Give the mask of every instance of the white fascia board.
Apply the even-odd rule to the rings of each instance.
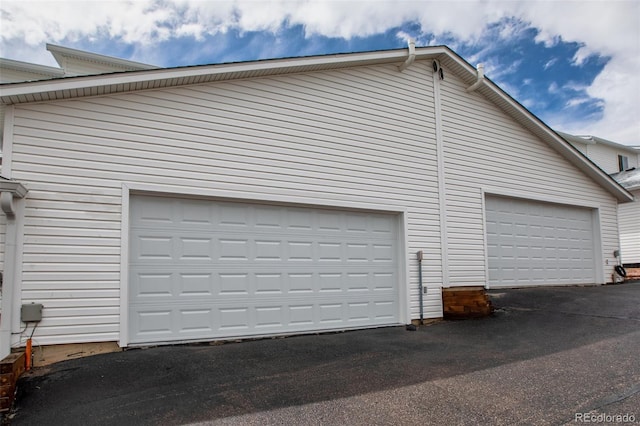
[[[396,61],[403,61],[407,56],[407,50],[399,50],[318,56],[312,57],[278,59],[236,63],[197,66],[121,72],[89,76],[80,76],[44,82],[16,83],[0,86],[0,98],[5,105],[14,103],[11,98],[17,96],[34,95],[40,93],[84,89],[125,84],[129,84],[212,75],[221,75],[248,72],[256,72],[289,73],[301,71],[312,67],[353,66],[370,63],[380,63]],[[446,52],[442,47],[416,49],[416,59],[431,57]]]
[[[53,56],[60,66],[63,66],[64,58],[72,58],[86,61],[103,63],[115,66],[139,69],[158,69],[159,67],[152,65],[104,55],[94,53],[70,48],[51,44],[46,44],[46,48]]]
[[[64,74],[64,70],[54,67],[47,66],[25,62],[3,58],[0,58],[0,68],[4,68],[22,72],[27,72],[35,74],[40,74],[49,77],[62,77]]]
[[[614,142],[600,137],[588,135],[574,135],[558,131],[557,133],[565,139],[571,142],[583,143],[589,145],[593,145],[600,144],[609,146],[618,149],[627,151],[631,153],[637,154],[639,151],[639,149],[635,147]]]
[[[601,144],[609,146],[618,149],[627,151],[634,154],[638,154],[639,150],[636,148],[631,146],[625,145],[594,136],[593,139],[596,144]]]
[[[595,145],[596,143],[591,136],[580,136],[574,135],[559,131],[556,131],[558,134],[569,142],[580,143],[587,145]]]

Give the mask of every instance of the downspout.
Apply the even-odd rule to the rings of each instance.
[[[27,192],[26,188],[18,182],[0,177],[0,208],[6,216],[7,219],[5,229],[5,243],[4,274],[2,282],[2,293],[0,323],[0,359],[4,359],[11,351],[11,345],[15,282],[16,278],[15,273],[16,252],[18,237],[18,227],[16,211],[16,206],[14,206],[14,198],[23,198]]]
[[[0,207],[8,219],[15,219],[15,210],[13,202],[13,195],[10,191],[5,191],[0,193]]]
[[[408,43],[409,55],[405,62],[399,66],[398,65],[398,70],[401,72],[408,68],[414,61],[416,56],[415,51],[415,40],[409,38]]]
[[[466,92],[472,92],[476,90],[484,81],[484,65],[482,64],[478,64],[477,67],[477,79],[475,83],[474,83],[466,89]]]

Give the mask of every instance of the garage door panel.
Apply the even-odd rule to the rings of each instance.
[[[397,291],[395,273],[358,270],[351,272],[312,272],[308,271],[290,272],[245,272],[241,269],[227,272],[210,272],[206,270],[199,272],[175,272],[169,267],[165,271],[139,272],[130,277],[132,303],[137,304],[156,301],[160,298],[173,298],[186,299],[191,298],[208,303],[230,297],[242,296],[247,298],[289,295],[319,294],[326,293],[345,295],[350,293],[363,292],[379,294],[387,293],[392,297]]]
[[[140,196],[134,196],[131,203],[130,256],[130,341],[135,343],[231,337],[399,323],[399,308],[397,274],[397,220],[393,215],[306,208]]]
[[[303,299],[283,303],[279,298],[268,301],[244,303],[239,301],[230,302],[220,305],[204,307],[195,303],[175,303],[169,308],[165,305],[152,305],[139,307],[135,313],[136,317],[132,319],[132,332],[137,338],[137,343],[147,343],[163,341],[202,339],[204,334],[219,338],[240,337],[248,334],[284,333],[314,330],[327,330],[361,326],[384,325],[397,321],[396,303],[395,299],[384,299],[364,300],[347,298],[346,300],[323,299],[310,302]]]
[[[493,287],[551,284],[591,283],[595,281],[594,235],[591,211],[583,208],[530,201],[488,196],[486,202],[487,246],[489,266],[489,285]]]
[[[190,236],[170,236],[167,231],[153,233],[145,230],[141,235],[134,236],[130,246],[131,264],[136,265],[164,264],[174,262],[199,264],[214,261],[221,262],[250,263],[258,265],[274,263],[309,263],[322,264],[338,262],[352,264],[362,263],[379,264],[394,264],[397,247],[395,242],[385,241],[384,243],[355,241],[338,241],[306,239],[242,238],[229,234],[214,237]]]

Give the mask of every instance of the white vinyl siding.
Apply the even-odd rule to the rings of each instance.
[[[425,296],[426,317],[441,317],[439,225],[434,134],[432,90],[428,72],[430,64],[417,63],[401,74],[394,65],[378,66],[219,83],[47,103],[16,106],[13,154],[13,178],[28,183],[30,192],[26,204],[22,298],[25,303],[33,301],[45,304],[44,318],[37,331],[39,344],[117,340],[119,327],[121,182],[162,185],[178,193],[181,188],[226,191],[242,198],[271,195],[295,201],[325,204],[358,203],[406,208],[410,274],[408,284],[413,318],[418,314],[417,265],[414,252],[425,250],[424,275],[429,291]]]
[[[485,273],[486,269],[483,200],[483,191],[513,194],[526,198],[562,200],[566,204],[588,205],[593,204],[600,205],[600,224],[602,235],[602,259],[609,264],[604,266],[606,275],[610,276],[614,259],[612,254],[618,245],[617,238],[616,199],[595,182],[589,179],[548,145],[538,139],[477,92],[465,93],[466,85],[454,75],[447,73],[441,83],[444,150],[445,154],[447,217],[451,286],[485,285]]]
[[[587,153],[587,144],[585,143],[580,143],[572,141],[570,141],[571,145],[572,145],[577,149],[583,154],[586,155]]]
[[[620,204],[618,207],[618,215],[620,234],[620,240],[621,256],[623,264],[631,264],[640,263],[640,190],[636,190],[631,192],[635,198],[634,202]]]
[[[587,149],[586,153],[587,157],[607,173],[610,174],[619,172],[618,156],[621,155],[628,158],[628,168],[638,167],[638,155],[626,150],[620,149],[604,144],[593,144],[591,145],[587,145]]]

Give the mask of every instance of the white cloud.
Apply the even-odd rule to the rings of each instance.
[[[590,86],[587,86],[583,84],[576,83],[575,81],[568,81],[570,82],[563,84],[563,89],[575,91],[586,91],[586,89]]]
[[[596,123],[587,123],[585,127],[587,133],[603,137],[612,140],[636,145],[640,143],[640,80],[638,76],[640,69],[640,58],[637,50],[635,54],[614,57],[596,78],[593,83],[587,90],[590,97],[604,99],[604,117]]]
[[[548,69],[555,64],[558,60],[558,58],[552,58],[543,65],[543,67],[546,71]]]
[[[573,98],[567,101],[565,105],[568,107],[573,107],[582,105],[586,103],[590,102],[591,98],[587,97],[579,97],[577,98]]]
[[[49,42],[101,39],[104,35],[136,46],[136,51],[152,48],[154,43],[181,37],[193,37],[198,40],[209,34],[223,33],[233,29],[241,31],[267,31],[275,34],[285,25],[303,25],[305,34],[347,38],[362,37],[383,32],[409,22],[419,25],[421,33],[415,37],[426,45],[438,44],[442,40],[472,43],[482,38],[489,24],[501,22],[500,36],[504,38],[518,37],[529,25],[539,30],[536,40],[550,46],[562,40],[578,43],[581,47],[572,59],[577,66],[594,53],[612,58],[586,92],[590,95],[604,100],[604,116],[598,123],[572,123],[576,126],[584,126],[600,136],[621,142],[640,143],[640,2],[634,0],[554,1],[507,2],[498,0],[418,1],[305,1],[277,0],[267,1],[109,0],[72,1],[54,0],[3,0],[0,4],[2,30],[0,34],[0,56],[42,63],[42,57],[34,57],[35,48]],[[496,69],[492,69],[487,75],[497,80]]]

